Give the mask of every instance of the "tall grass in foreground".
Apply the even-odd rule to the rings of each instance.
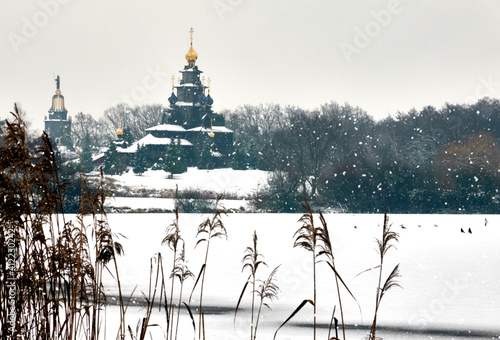
[[[294,243],[294,247],[300,247],[310,252],[312,257],[313,279],[313,298],[312,302],[313,306],[313,339],[316,340],[317,303],[317,296],[316,268],[317,258],[319,250],[318,245],[321,239],[320,236],[322,232],[322,228],[314,226],[314,220],[312,211],[306,199],[305,202],[302,206],[306,211],[299,220],[303,225],[298,229],[294,235],[295,240]]]
[[[252,241],[252,246],[246,248],[244,256],[242,260],[243,263],[242,272],[247,268],[250,272],[249,276],[246,281],[243,288],[235,310],[235,319],[239,306],[248,284],[252,284],[251,296],[252,294],[251,307],[250,340],[254,339],[254,312],[256,289],[256,274],[259,266],[262,265],[268,266],[261,258],[263,258],[263,255],[259,253],[257,248],[258,240],[257,234],[255,230],[254,231]]]
[[[377,316],[382,299],[387,291],[395,287],[401,287],[397,280],[400,276],[399,269],[399,264],[395,266],[382,285],[384,259],[389,249],[390,249],[394,246],[393,242],[398,242],[399,234],[396,233],[390,230],[389,219],[386,211],[384,215],[384,222],[382,232],[382,238],[377,241],[379,257],[380,257],[380,264],[372,269],[379,269],[379,274],[375,306],[374,316],[368,338],[370,340],[376,340],[377,320]]]
[[[320,246],[321,250],[318,254],[318,256],[322,256],[327,259],[324,260],[327,264],[334,274],[336,290],[339,303],[339,307],[341,316],[341,320],[343,339],[346,339],[344,316],[339,281],[357,304],[361,313],[361,309],[356,299],[353,294],[344,281],[336,269],[335,264],[332,245],[331,240],[326,221],[321,211],[319,211],[319,215],[320,221],[322,225],[322,231],[320,235],[320,238],[322,242]],[[335,306],[332,312],[332,316],[331,321],[329,327],[328,340],[332,339],[331,336],[331,330],[333,325],[336,328],[337,321],[334,315],[335,313]],[[338,339],[337,335],[334,339]],[[332,324],[335,322],[335,325]]]
[[[180,319],[180,307],[182,303],[182,299],[184,283],[187,279],[194,276],[187,266],[185,256],[185,243],[180,233],[178,208],[176,206],[174,213],[175,218],[166,231],[166,235],[162,241],[162,244],[166,244],[173,252],[173,262],[169,277],[171,283],[170,296],[170,300],[165,293],[165,308],[167,319],[166,339],[174,339],[174,325],[175,327],[175,339],[177,338],[179,321]],[[177,311],[175,311],[174,296],[174,291],[175,279],[178,279],[180,284],[180,289],[177,307]],[[188,306],[189,313],[192,314]],[[163,275],[162,282],[164,279]]]
[[[215,205],[215,209],[212,217],[209,217],[199,225],[196,236],[198,240],[195,247],[204,242],[207,243],[204,261],[197,279],[193,288],[193,293],[201,276],[201,282],[199,306],[198,339],[205,339],[205,334],[203,306],[203,295],[205,278],[209,252],[212,239],[225,237],[227,241],[227,231],[222,221],[222,216],[227,214],[225,208],[219,205],[222,196],[218,196]]]
[[[266,280],[257,280],[257,271],[260,265],[268,265],[262,260],[263,255],[259,253],[257,248],[258,242],[258,237],[256,231],[254,231],[252,239],[252,245],[246,248],[244,256],[242,260],[243,264],[242,271],[247,269],[251,272],[244,285],[235,310],[234,321],[236,318],[237,312],[242,299],[248,285],[252,284],[251,296],[252,294],[251,307],[250,340],[255,340],[259,321],[263,305],[268,308],[271,309],[268,303],[263,301],[269,300],[271,301],[277,298],[279,290],[279,288],[276,283],[275,275],[279,266],[274,269]],[[255,301],[256,295],[260,300],[257,315],[255,320]],[[260,282],[260,286],[256,287],[257,282]]]
[[[180,312],[180,308],[182,303],[182,299],[184,282],[189,278],[194,278],[193,274],[188,268],[186,264],[185,255],[185,247],[183,243],[182,249],[179,255],[176,260],[176,264],[171,275],[177,278],[180,282],[180,288],[178,304],[177,309],[177,315],[176,324],[175,339],[177,339],[178,330],[179,326]],[[189,308],[186,304],[186,306],[189,311]]]
[[[116,257],[122,250],[120,244],[115,242],[105,218],[103,207],[105,191],[102,185],[92,194],[82,185],[82,203],[78,218],[79,226],[65,220],[62,193],[66,185],[60,181],[55,151],[47,134],[43,132],[38,145],[30,144],[20,110],[15,106],[12,122],[7,121],[0,151],[0,240],[0,269],[2,277],[0,291],[0,325],[2,337],[14,339],[98,339],[103,325],[102,312],[106,299],[102,282],[102,272],[104,268],[115,274],[118,282]],[[84,218],[87,214],[94,217],[91,225],[84,225]],[[92,229],[95,245],[87,237],[87,228]],[[120,311],[124,314],[123,301],[120,296]],[[125,333],[121,327],[119,335],[122,339]],[[107,267],[110,261],[114,261],[114,268]]]
[[[313,339],[316,339],[317,296],[316,291],[316,263],[325,261],[334,274],[337,295],[339,302],[341,313],[343,336],[344,340],[346,338],[342,302],[339,281],[356,302],[357,301],[354,296],[336,269],[334,259],[332,246],[326,221],[320,210],[319,215],[321,224],[319,227],[315,226],[313,213],[311,208],[306,199],[304,199],[303,207],[306,211],[299,220],[303,225],[298,229],[294,235],[294,247],[303,248],[312,253],[313,283],[313,300],[307,299],[303,300],[290,316],[283,322],[274,334],[274,339],[278,331],[300,311],[303,307],[309,303],[313,305]],[[337,335],[331,338],[331,328],[334,325],[336,331],[337,325],[335,314],[336,309],[334,305],[332,313],[331,322],[329,326],[328,340],[338,339]],[[325,260],[319,260],[322,256]]]
[[[176,207],[175,212],[175,217],[174,221],[170,224],[166,231],[166,235],[162,241],[162,244],[166,244],[173,252],[173,260],[170,278],[171,282],[170,301],[168,301],[168,297],[166,297],[168,306],[167,315],[167,339],[172,338],[173,326],[173,297],[174,291],[175,277],[174,272],[176,268],[177,256],[177,252],[180,244],[183,240],[180,235],[179,222],[178,208]]]
[[[276,283],[276,275],[277,271],[280,266],[276,266],[272,271],[266,280],[259,280],[260,282],[258,289],[257,288],[256,293],[260,300],[255,324],[254,336],[254,340],[256,339],[257,332],[259,323],[263,305],[271,310],[271,308],[267,302],[267,300],[272,301],[278,298],[278,294],[280,290]]]

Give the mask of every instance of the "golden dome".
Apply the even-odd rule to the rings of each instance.
[[[62,112],[67,111],[65,108],[64,97],[61,93],[61,92],[58,88],[55,95],[53,95],[52,100],[52,104],[50,109],[49,110],[49,111],[58,112]]]
[[[185,57],[188,62],[189,67],[193,67],[196,60],[197,60],[198,56],[197,52],[193,49],[193,33],[194,31],[192,27],[191,27],[189,32],[190,34],[190,48]]]
[[[119,127],[116,131],[116,134],[119,136],[123,135],[123,130],[120,128]]]
[[[192,62],[193,63],[197,60],[198,56],[197,52],[193,49],[192,44],[189,50],[185,56],[186,60],[190,63]]]

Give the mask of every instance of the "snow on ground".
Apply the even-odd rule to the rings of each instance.
[[[266,185],[267,181],[268,172],[260,170],[234,170],[229,168],[208,170],[200,170],[191,166],[186,173],[174,175],[172,180],[168,178],[168,173],[161,170],[149,170],[141,176],[134,174],[132,170],[120,176],[109,176],[118,181],[122,188],[137,188],[170,189],[182,191],[190,189],[209,192],[220,193],[242,197],[250,195],[258,188]]]
[[[172,198],[155,198],[133,197],[111,197],[106,199],[105,207],[110,207],[124,209],[129,208],[135,210],[142,210],[146,211],[150,209],[166,211],[174,211],[176,204],[176,200]],[[233,211],[248,211],[251,207],[250,201],[244,199],[238,200],[220,200],[221,204],[227,209]]]
[[[392,229],[401,234],[397,249],[390,249],[386,259],[385,276],[397,263],[401,264],[401,289],[397,288],[388,292],[382,301],[377,324],[410,330],[411,335],[384,333],[379,335],[388,339],[414,339],[423,338],[458,339],[434,334],[421,336],[432,330],[451,331],[463,330],[471,333],[465,338],[471,338],[480,331],[492,332],[498,337],[500,314],[500,216],[468,215],[392,215]],[[245,248],[250,245],[253,230],[257,230],[260,250],[269,267],[261,267],[259,277],[265,279],[272,268],[281,264],[277,278],[281,291],[279,299],[271,303],[272,311],[264,310],[260,338],[271,338],[277,328],[303,299],[312,299],[312,272],[310,252],[292,247],[294,233],[299,226],[297,214],[230,214],[222,218],[228,231],[228,240],[215,239],[211,245],[206,274],[204,301],[206,305],[234,308],[248,273],[241,273],[241,261]],[[369,325],[373,316],[377,271],[356,275],[364,270],[378,265],[374,239],[380,237],[383,215],[364,215],[330,214],[326,217],[331,235],[337,269],[359,302],[362,312],[344,290],[342,297],[346,323],[350,325]],[[128,295],[137,286],[136,295],[146,292],[149,275],[150,258],[159,251],[166,259],[166,269],[171,261],[172,253],[161,243],[167,226],[172,222],[173,214],[109,214],[109,222],[114,232],[122,233],[129,238],[121,240],[125,250],[124,257],[118,259],[122,286]],[[246,295],[242,303],[243,311],[238,316],[236,328],[232,328],[232,313],[207,316],[207,339],[241,339],[247,333],[249,325],[248,311],[250,296]],[[180,214],[181,232],[186,241],[186,255],[189,267],[196,275],[199,271],[204,257],[205,243],[196,247],[196,227],[209,215],[193,214]],[[318,318],[320,323],[328,324],[333,304],[338,306],[332,272],[321,262],[318,266]],[[311,339],[311,329],[291,326],[286,327],[277,339]],[[312,308],[308,305],[293,320],[298,324],[310,324],[312,320]],[[188,299],[195,280],[188,280],[184,289],[184,300]],[[144,310],[131,309],[130,316],[138,319]],[[113,279],[108,278],[104,284],[115,294]],[[184,313],[181,318],[186,325],[183,331],[189,333],[189,319]],[[198,288],[193,295],[192,307],[197,306]],[[490,222],[485,227],[485,217]],[[159,314],[156,319],[163,322]],[[336,316],[340,319],[338,308]],[[412,332],[421,332],[414,336]]]

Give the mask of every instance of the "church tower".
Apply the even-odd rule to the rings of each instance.
[[[182,76],[176,85],[175,77],[172,75],[172,85],[171,94],[168,99],[169,107],[161,118],[161,124],[147,128],[146,131],[147,135],[138,141],[134,142],[126,152],[136,152],[138,144],[148,148],[151,159],[157,159],[165,156],[171,141],[176,140],[184,149],[188,166],[197,166],[203,153],[209,156],[202,159],[212,158],[215,167],[222,167],[231,165],[233,149],[233,138],[234,132],[224,126],[224,116],[212,111],[213,100],[210,93],[210,78],[206,79],[196,64],[198,55],[193,46],[193,29],[190,28],[190,47],[185,56],[187,63],[180,72]]]
[[[48,120],[45,116],[45,130],[54,142],[57,144],[63,145],[72,148],[71,137],[71,120],[68,120],[67,114],[68,112],[65,107],[64,97],[61,93],[60,86],[60,79],[59,75],[55,78],[56,84],[56,91],[52,98],[52,105],[48,112],[49,113]]]
[[[168,121],[170,124],[181,125],[185,128],[189,129],[205,125],[211,120],[217,120],[216,124],[223,125],[222,116],[216,117],[211,109],[213,99],[205,94],[209,92],[209,86],[205,86],[205,79],[201,74],[203,73],[196,64],[198,58],[198,54],[193,47],[193,35],[194,31],[191,27],[190,32],[190,48],[185,56],[187,63],[180,72],[183,77],[179,79],[179,85],[173,86],[171,95],[169,98],[170,108],[169,112],[170,116]],[[177,97],[174,93],[174,87],[177,91]]]

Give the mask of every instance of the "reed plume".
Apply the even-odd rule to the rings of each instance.
[[[316,272],[316,260],[319,250],[318,246],[321,239],[322,228],[314,226],[314,219],[312,209],[305,198],[302,206],[306,211],[299,220],[303,225],[294,233],[294,247],[298,247],[303,248],[311,253],[312,258],[313,278],[313,339],[316,340],[316,333],[317,311],[316,307],[317,303]]]
[[[397,280],[400,276],[399,268],[399,264],[395,266],[382,285],[384,258],[389,250],[394,247],[394,242],[398,242],[399,234],[390,230],[389,219],[386,211],[384,215],[384,222],[382,232],[382,239],[377,239],[378,251],[380,259],[380,264],[374,269],[379,268],[379,274],[375,305],[375,309],[374,316],[368,337],[369,340],[376,340],[377,322],[377,316],[382,299],[386,293],[386,292],[395,287],[399,287],[402,288]]]
[[[204,262],[201,269],[193,289],[193,292],[201,276],[200,300],[199,303],[199,320],[198,337],[205,339],[204,324],[204,316],[202,308],[203,306],[203,292],[209,252],[212,239],[224,237],[227,241],[227,231],[222,220],[222,216],[227,214],[225,208],[219,205],[223,195],[219,195],[216,201],[215,208],[213,215],[205,220],[199,225],[196,236],[198,240],[195,247],[204,242],[207,244],[205,254]]]

